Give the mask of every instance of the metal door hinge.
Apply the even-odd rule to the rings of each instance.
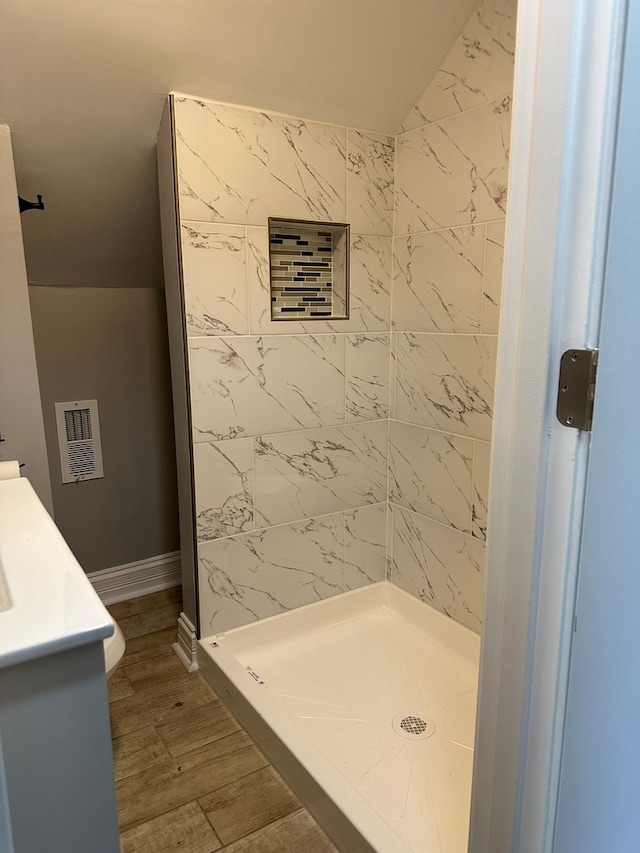
[[[561,358],[556,412],[558,420],[564,425],[573,428],[589,431],[592,423],[598,355],[599,351],[595,349],[570,349],[565,352]]]

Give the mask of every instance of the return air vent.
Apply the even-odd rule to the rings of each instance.
[[[104,477],[97,400],[86,400],[60,403],[55,404],[57,430],[63,484]]]

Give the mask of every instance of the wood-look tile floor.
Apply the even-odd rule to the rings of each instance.
[[[176,588],[114,605],[108,609],[120,625],[127,641],[125,657],[109,683],[110,710],[122,853],[211,853],[219,850],[228,853],[338,853],[333,844],[222,703],[200,673],[187,673],[172,650],[180,608],[180,588]]]

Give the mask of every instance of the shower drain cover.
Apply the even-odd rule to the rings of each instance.
[[[399,714],[394,717],[392,721],[392,725],[396,733],[407,739],[414,740],[421,740],[430,737],[435,732],[435,725],[432,720],[425,715],[419,712]]]

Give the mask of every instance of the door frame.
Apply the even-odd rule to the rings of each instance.
[[[474,853],[541,853],[552,850],[575,599],[581,526],[590,434],[561,426],[555,416],[559,359],[565,349],[597,347],[606,250],[627,0],[520,0],[519,6],[504,283],[493,430],[485,603],[469,849]]]

